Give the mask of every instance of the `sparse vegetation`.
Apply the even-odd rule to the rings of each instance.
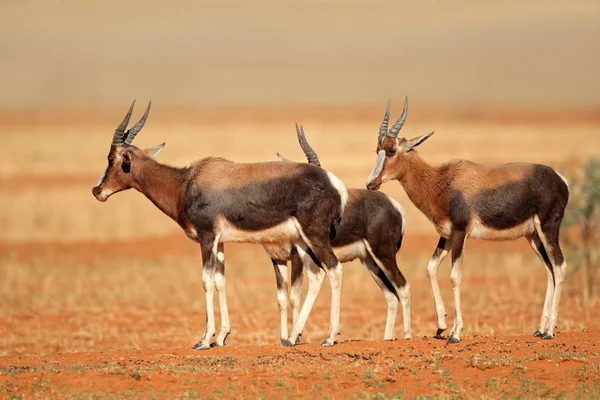
[[[575,271],[580,271],[584,277],[584,283],[583,292],[586,299],[597,295],[597,276],[599,267],[600,231],[600,159],[596,156],[589,156],[583,167],[571,174],[569,179],[570,187],[570,198],[563,225],[567,228],[568,233],[565,238],[569,251],[569,262]]]

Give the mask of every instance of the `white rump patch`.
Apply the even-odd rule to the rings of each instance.
[[[402,234],[404,234],[407,218],[406,220],[406,215],[405,210],[401,204],[394,199],[386,195],[386,196],[394,208],[401,214],[402,222]]]
[[[106,176],[107,170],[108,172],[108,167],[106,167],[106,168],[97,181],[94,187],[97,187],[101,185],[104,180]]]
[[[331,182],[336,189],[340,195],[341,199],[341,205],[340,214],[343,214],[347,202],[348,196],[347,189],[344,183],[336,176],[332,173],[328,171],[327,172],[328,176]]]
[[[564,182],[567,186],[568,190],[569,188],[569,184],[567,179],[563,176],[557,172],[555,171],[557,174]]]

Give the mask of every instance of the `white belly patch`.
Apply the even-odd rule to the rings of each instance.
[[[264,244],[278,244],[282,245],[291,242],[298,242],[300,235],[294,221],[295,218],[290,218],[279,224],[264,230],[252,231],[243,230],[233,225],[223,217],[217,218],[216,231],[220,233],[220,242],[238,242]]]
[[[530,218],[523,223],[507,229],[499,230],[483,225],[479,219],[473,219],[467,236],[474,238],[488,240],[514,240],[533,233],[535,232],[533,218]]]
[[[362,240],[355,242],[348,245],[337,247],[332,247],[334,253],[338,259],[341,263],[349,262],[357,258],[362,260],[366,257],[367,251],[365,245]]]

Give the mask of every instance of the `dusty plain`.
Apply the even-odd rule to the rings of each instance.
[[[569,177],[591,155],[600,155],[600,5],[595,0],[419,1],[192,1],[166,2],[147,0],[89,2],[28,0],[0,2],[0,288],[0,398],[484,398],[600,398],[600,300],[583,296],[582,274],[573,267],[567,273],[555,340],[543,341],[532,337],[540,318],[546,285],[545,270],[524,239],[508,243],[468,242],[464,264],[462,306],[465,324],[460,344],[449,346],[435,338],[435,312],[425,266],[438,240],[430,223],[410,202],[397,181],[381,188],[405,206],[409,223],[397,262],[412,286],[412,340],[402,340],[401,314],[396,321],[396,341],[382,342],[386,311],[385,300],[363,266],[356,262],[344,266],[340,344],[324,350],[318,346],[328,331],[330,291],[325,283],[308,321],[301,346],[281,348],[273,266],[260,245],[225,244],[231,331],[226,347],[200,352],[190,350],[205,330],[200,249],[144,197],[133,191],[119,193],[103,204],[94,199],[90,190],[105,167],[111,136],[132,98],[139,100],[134,120],[147,100],[154,100],[150,119],[134,143],[143,148],[167,142],[158,160],[178,167],[212,154],[238,161],[276,160],[276,152],[303,161],[295,136],[294,122],[302,123],[323,164],[350,186],[363,187],[374,162],[377,131],[388,97],[398,117],[405,93],[412,104],[403,134],[409,137],[437,131],[419,150],[432,165],[460,157],[487,164],[517,161],[546,163]],[[439,278],[450,326],[453,312],[448,260],[440,268]],[[567,262],[576,255],[566,250]]]

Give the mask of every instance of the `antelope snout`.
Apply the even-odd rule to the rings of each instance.
[[[102,194],[102,189],[99,187],[101,186],[94,186],[92,189],[92,193],[97,200],[103,202],[104,202],[107,200],[107,196],[103,195]]]
[[[381,185],[381,179],[376,179],[368,181],[367,180],[366,187],[369,190],[378,190]]]

